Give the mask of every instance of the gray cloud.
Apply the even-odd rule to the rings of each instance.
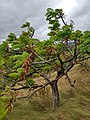
[[[75,23],[75,27],[76,29],[85,30],[90,30],[90,22],[89,24],[90,18],[90,3],[89,5],[90,1],[90,0],[77,0],[77,6],[72,12],[70,18],[71,16],[71,20],[72,18]]]
[[[32,0],[34,1],[28,0],[0,0],[0,38],[4,38],[11,32],[13,32],[17,34],[20,34],[20,26],[26,21],[30,21],[35,28],[38,33],[38,30],[40,34],[41,29],[44,30],[43,27],[46,23],[44,15],[46,10],[46,8],[51,7],[53,7],[54,2],[56,4],[58,0],[57,0],[52,3],[52,0],[50,0],[47,2],[44,0]],[[40,32],[39,30],[40,28]]]
[[[14,32],[17,35],[19,35],[21,31],[20,26],[27,21],[30,21],[32,26],[36,29],[35,36],[36,37],[40,39],[45,39],[49,38],[47,36],[48,31],[47,27],[47,23],[45,19],[45,14],[46,10],[48,7],[57,8],[57,5],[59,8],[59,4],[66,1],[68,0],[49,0],[48,1],[44,0],[0,0],[0,40],[3,39],[5,39],[10,32]],[[77,29],[81,29],[85,30],[86,29],[90,29],[90,23],[89,25],[90,15],[90,10],[89,12],[90,7],[89,0],[72,0],[77,2],[77,5],[70,11],[68,15],[69,15],[68,19],[71,19],[75,21],[75,25]],[[65,6],[67,6],[66,3]],[[71,1],[69,0],[67,1]],[[69,7],[69,4],[68,5]]]

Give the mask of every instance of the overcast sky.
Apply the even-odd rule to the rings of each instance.
[[[47,21],[45,19],[45,15],[46,9],[50,7],[55,9],[56,8],[62,8],[66,15],[67,20],[73,20],[75,24],[75,28],[77,29],[86,30],[90,30],[90,0],[0,0],[0,42],[7,37],[7,36],[10,32],[14,32],[17,36],[20,34],[20,26],[27,21],[30,21],[31,25],[35,28],[35,37],[41,39],[41,40],[46,39],[47,39],[47,34],[48,30]]]

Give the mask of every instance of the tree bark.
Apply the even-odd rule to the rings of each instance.
[[[55,107],[59,107],[60,103],[59,91],[58,90],[57,81],[55,81],[51,84],[52,90],[52,95],[53,105],[54,109]]]

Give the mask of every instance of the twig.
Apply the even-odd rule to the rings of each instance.
[[[26,89],[30,88],[28,89],[37,89],[38,87],[42,87],[42,85],[35,85],[33,86],[23,86],[19,88],[12,88],[12,90],[17,90]]]
[[[58,57],[48,60],[40,62],[32,62],[31,65],[36,64],[42,64],[51,62],[58,59],[56,58]]]

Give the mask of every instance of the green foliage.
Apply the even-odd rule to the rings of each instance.
[[[25,52],[23,52],[22,55],[14,55],[13,58],[14,62],[15,60],[14,64],[15,64],[14,68],[16,69],[21,67],[25,59],[27,59],[29,57],[29,53]]]
[[[28,28],[27,31],[24,31],[22,32],[22,36],[29,37],[27,38],[32,38],[34,34],[35,31],[33,27],[31,27],[29,22],[27,22],[20,27],[22,28],[26,28],[27,27]]]
[[[14,58],[12,59],[15,61],[19,59],[21,59],[21,55],[15,55],[13,56],[9,56]]]
[[[8,97],[0,97],[0,120],[4,120],[3,119],[7,113],[8,111],[6,108],[6,104],[8,101]]]
[[[60,26],[59,21],[58,19],[64,15],[62,9],[55,9],[55,12],[52,8],[48,8],[47,11],[48,12],[44,15],[47,17],[46,20],[49,21],[50,26],[48,28],[51,30],[50,33],[47,34],[50,36],[52,36],[56,34],[56,32],[54,31],[59,30]]]
[[[41,69],[46,72],[50,70],[51,68],[51,66],[50,65],[47,65]]]
[[[19,75],[23,73],[24,72],[24,68],[21,68],[17,69],[17,71],[19,74]]]
[[[56,44],[56,49],[59,51],[63,50],[65,47],[63,44],[59,43]]]
[[[3,57],[1,57],[0,60],[0,66],[2,69],[3,64],[5,64]]]
[[[61,31],[62,35],[62,39],[64,37],[68,37],[69,38],[72,32],[73,31],[71,26],[69,25],[64,26],[62,28],[62,33]]]
[[[8,50],[8,46],[9,48],[8,43],[7,41],[3,41],[3,42],[0,46],[0,54],[2,55],[7,54]]]
[[[27,22],[20,27],[22,28],[29,27],[31,25],[29,24],[31,23]]]
[[[0,113],[0,120],[3,120],[4,116],[5,117],[8,110],[4,108],[1,108]]]
[[[63,10],[61,9],[57,9],[53,10],[52,8],[48,8],[46,14],[44,15],[48,18],[45,19],[48,20],[51,22],[51,25],[53,21],[50,21],[54,19],[55,21],[55,19],[59,19],[59,18],[64,16]]]
[[[46,48],[53,45],[54,44],[54,40],[52,39],[48,40],[44,40],[43,44],[44,48]]]
[[[19,74],[17,73],[10,73],[8,76],[13,79],[17,80],[19,76]]]
[[[22,57],[23,59],[27,59],[29,57],[29,53],[25,52],[23,52]]]
[[[16,37],[14,33],[10,33],[8,36],[7,40],[5,41],[9,41],[7,42],[11,43],[13,42],[16,41]]]
[[[30,39],[25,36],[21,35],[19,38],[19,40],[22,45],[26,45],[28,42],[29,40]]]
[[[81,31],[79,34],[79,38],[78,36],[80,43],[80,45],[78,47],[82,55],[83,53],[83,56],[85,52],[86,54],[90,55],[90,31],[86,31],[82,33]]]
[[[38,50],[37,51],[40,55],[44,57],[46,54],[46,50],[45,49],[41,49],[38,48],[34,50]]]
[[[37,46],[38,43],[42,41],[38,40],[40,39],[30,38],[28,42],[29,45],[33,45],[32,44],[36,46]]]
[[[22,43],[21,45],[19,44],[14,44],[13,42],[12,50],[16,50],[15,49],[17,50],[21,48],[22,48]]]
[[[80,44],[79,48],[82,53],[88,52],[89,54],[90,52],[90,38],[88,38],[84,41],[82,42],[84,43]]]
[[[19,60],[18,59],[15,63],[15,65],[16,66],[12,67],[16,69],[21,67],[23,63],[23,61]]]
[[[29,78],[27,79],[25,84],[28,86],[32,86],[36,83],[35,82],[33,79]]]
[[[73,21],[71,21],[71,23],[69,25],[65,23],[64,18],[64,14],[62,9],[56,9],[54,10],[50,8],[48,8],[47,11],[46,16],[46,20],[49,21],[50,26],[48,27],[51,31],[47,34],[51,37],[49,38],[54,40],[54,43],[56,41],[60,41],[64,40],[65,41],[69,40],[73,32]],[[64,25],[62,27],[60,24],[60,20],[58,19],[61,19]]]

